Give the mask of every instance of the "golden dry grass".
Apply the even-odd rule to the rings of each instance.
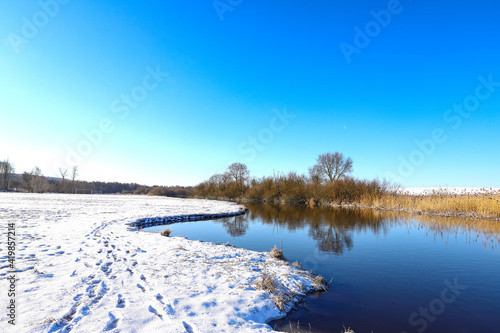
[[[277,250],[276,244],[273,249],[270,252],[270,256],[273,258],[281,260],[286,260],[286,259],[283,254],[283,251],[278,249]]]
[[[163,230],[162,230],[160,234],[163,236],[169,237],[172,232],[172,230],[168,228]]]
[[[500,220],[500,193],[496,192],[492,193],[477,193],[447,194],[443,192],[436,192],[424,195],[394,194],[391,193],[375,197],[363,197],[360,201],[360,205],[381,209],[400,211],[405,211],[420,214],[425,214],[474,218],[479,218],[495,220]]]

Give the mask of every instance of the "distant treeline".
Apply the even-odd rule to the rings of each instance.
[[[69,175],[67,170],[59,169],[61,177],[45,177],[39,167],[34,167],[30,172],[26,172],[19,174],[14,173],[14,166],[7,160],[5,161],[0,161],[0,190],[5,191],[25,192],[34,193],[71,193],[90,194],[94,193],[111,194],[123,194],[152,195],[176,197],[189,197],[192,193],[192,187],[174,186],[167,187],[161,186],[146,186],[134,183],[106,182],[93,181],[92,182],[77,180],[78,172],[78,167],[73,167]]]
[[[341,152],[319,154],[315,165],[310,167],[307,175],[294,172],[287,173],[275,172],[270,176],[259,178],[251,178],[250,173],[246,165],[239,163],[235,163],[229,166],[226,172],[214,175],[208,180],[195,187],[195,195],[210,198],[235,200],[239,199],[266,202],[323,204],[335,204],[370,203],[386,194],[394,185],[385,180],[363,180],[354,178],[349,175],[352,171],[353,162],[351,158],[345,158]]]

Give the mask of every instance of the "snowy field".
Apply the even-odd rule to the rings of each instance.
[[[210,214],[240,211],[238,204],[203,200],[134,196],[33,194],[0,193],[0,216],[2,231],[0,242],[1,314],[0,332],[149,332],[268,332],[273,330],[265,322],[284,315],[276,307],[270,294],[255,287],[265,272],[276,277],[284,293],[305,292],[312,290],[312,276],[287,263],[270,258],[268,254],[177,237],[168,238],[157,234],[130,230],[126,224],[147,217],[160,217],[184,214]],[[6,296],[9,288],[9,267],[7,259],[7,225],[15,222],[17,255],[16,264],[16,326],[8,324],[7,308],[10,298]]]
[[[485,188],[477,187],[416,187],[414,188],[401,188],[397,190],[401,193],[406,194],[417,195],[438,194],[436,193],[451,194],[486,194],[484,193],[500,194],[500,187],[489,187]]]

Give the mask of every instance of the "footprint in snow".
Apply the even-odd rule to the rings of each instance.
[[[109,331],[114,329],[117,328],[118,324],[118,323],[120,319],[115,316],[114,316],[110,311],[108,315],[110,319],[107,323],[103,330],[104,331]]]
[[[194,331],[192,327],[190,325],[183,321],[184,328],[185,328],[188,333],[194,333]]]
[[[91,313],[90,308],[86,305],[82,307],[81,311],[82,315],[85,315],[86,316],[90,314]]]
[[[112,264],[112,262],[108,262],[104,264],[101,268],[101,270],[105,273],[109,274],[111,271],[110,267]]]
[[[126,306],[126,301],[122,296],[121,294],[118,294],[118,300],[116,306],[118,308],[125,308]]]
[[[158,312],[155,308],[150,305],[148,309],[149,311],[150,312],[156,315],[161,318],[163,317],[162,315],[158,313]]]
[[[145,292],[146,291],[144,287],[142,285],[138,284],[137,283],[137,287],[143,291],[141,292]]]

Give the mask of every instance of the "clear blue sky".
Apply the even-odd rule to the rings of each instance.
[[[500,186],[500,5],[493,1],[359,1],[277,1],[249,0],[193,1],[0,1],[0,34],[4,40],[0,52],[0,159],[9,158],[19,173],[38,165],[46,176],[55,176],[58,166],[79,164],[80,179],[133,182],[151,185],[195,185],[237,161],[247,164],[253,176],[270,175],[273,170],[306,172],[320,153],[340,151],[354,160],[354,177],[365,178],[391,176],[406,186]]]

